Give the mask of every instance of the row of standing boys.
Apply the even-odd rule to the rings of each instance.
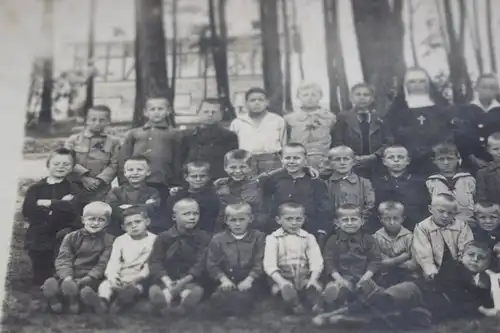
[[[145,108],[146,124],[129,132],[122,143],[105,131],[110,122],[110,110],[105,106],[95,106],[88,111],[85,130],[67,139],[66,149],[55,151],[48,160],[49,177],[32,186],[27,193],[22,211],[29,222],[25,244],[33,264],[34,284],[43,284],[52,309],[60,309],[59,295],[69,296],[70,309],[77,310],[76,299],[101,312],[112,298],[116,308],[126,300],[147,292],[154,304],[168,304],[177,297],[182,307],[198,303],[204,289],[249,291],[266,272],[272,283],[272,292],[281,294],[290,312],[302,312],[302,290],[317,313],[344,303],[354,289],[364,295],[422,275],[432,281],[446,260],[458,261],[472,237],[487,242],[490,250],[495,247],[499,220],[500,104],[495,100],[499,84],[493,75],[483,75],[476,84],[477,99],[467,105],[450,107],[437,95],[425,70],[408,69],[401,91],[386,116],[382,117],[373,107],[374,90],[366,84],[357,84],[351,91],[352,109],[336,115],[320,106],[321,90],[316,84],[303,84],[297,92],[302,107],[282,117],[267,111],[268,99],[264,90],[255,87],[246,92],[246,113],[238,116],[227,129],[221,125],[222,113],[217,100],[207,99],[198,108],[203,125],[184,131],[172,130],[168,122],[169,105],[165,98],[148,98]],[[249,260],[232,258],[245,247]],[[121,278],[117,271],[126,270],[130,276],[137,275],[129,280]],[[116,176],[121,186],[112,189],[110,184]],[[213,282],[201,287],[199,279]],[[143,229],[143,239],[133,235]]]

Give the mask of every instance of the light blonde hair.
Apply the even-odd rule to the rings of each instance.
[[[252,214],[252,210],[251,205],[245,202],[239,202],[241,203],[230,204],[225,207],[225,208],[224,212],[226,219],[228,215],[240,212],[245,212],[249,214]]]
[[[94,214],[96,214],[100,216],[105,216],[109,219],[111,217],[112,211],[112,207],[108,204],[104,202],[100,201],[95,201],[86,205],[83,209],[83,211],[82,216],[86,216]]]
[[[320,85],[316,83],[308,82],[303,82],[298,86],[297,91],[297,98],[303,90],[312,90],[319,94],[320,98],[324,97],[323,96],[323,91]]]
[[[349,153],[353,158],[355,157],[355,153],[352,148],[349,147],[344,145],[340,145],[332,148],[328,151],[328,155],[330,156],[335,155],[341,153]]]
[[[379,214],[382,215],[389,211],[393,211],[396,210],[401,211],[402,216],[403,215],[405,210],[404,206],[401,202],[395,201],[384,201],[379,204],[378,209]]]

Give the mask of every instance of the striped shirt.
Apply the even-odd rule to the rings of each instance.
[[[402,226],[401,229],[397,235],[393,237],[387,234],[386,230],[382,228],[375,232],[373,236],[381,251],[382,259],[394,258],[404,253],[411,254],[411,251],[413,236],[412,232]]]

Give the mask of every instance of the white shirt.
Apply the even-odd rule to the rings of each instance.
[[[286,144],[287,138],[286,124],[284,119],[281,116],[268,112],[258,124],[246,114],[241,115],[237,118],[233,120],[229,129],[237,134],[239,143],[239,148],[248,151],[253,154],[274,153],[281,151],[282,147]]]
[[[149,268],[147,263],[155,241],[156,235],[148,232],[147,236],[139,240],[132,239],[127,233],[116,238],[114,242],[109,260],[106,268],[105,275],[109,280],[119,278],[124,283],[128,283],[139,277],[142,278],[149,276]]]

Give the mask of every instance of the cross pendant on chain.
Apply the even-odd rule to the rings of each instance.
[[[425,120],[426,120],[426,117],[422,115],[420,115],[417,119],[419,122],[421,127],[423,125]]]

